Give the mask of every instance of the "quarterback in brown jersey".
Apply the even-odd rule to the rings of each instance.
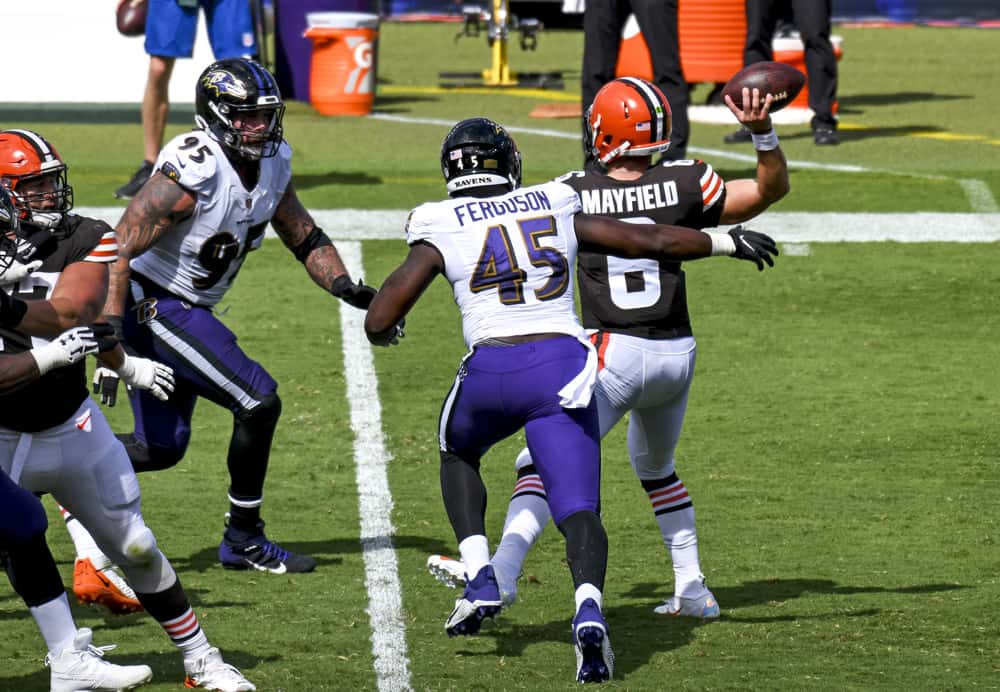
[[[632,467],[646,492],[674,568],[674,595],[654,609],[659,614],[714,619],[720,617],[719,605],[705,584],[700,564],[692,500],[675,470],[674,451],[679,440],[695,364],[696,345],[687,309],[685,278],[681,263],[600,255],[580,249],[577,266],[583,324],[597,349],[600,368],[596,393],[602,437],[629,411],[628,446]],[[789,192],[787,163],[772,128],[769,112],[771,96],[745,92],[742,109],[727,101],[737,120],[752,132],[757,153],[756,178],[725,182],[709,163],[697,160],[665,160],[653,165],[653,156],[669,148],[671,121],[670,105],[659,88],[641,79],[626,77],[609,82],[600,90],[586,116],[588,127],[586,146],[600,165],[559,178],[578,192],[584,213],[604,215],[635,223],[675,224],[699,229],[748,221]],[[513,602],[518,577],[528,549],[537,540],[549,517],[545,488],[526,449],[517,457],[517,478],[502,538],[493,560],[503,599]],[[450,586],[463,580],[463,563],[435,554],[428,559],[429,571]]]

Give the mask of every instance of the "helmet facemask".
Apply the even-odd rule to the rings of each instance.
[[[73,189],[68,183],[68,169],[64,164],[56,168],[36,174],[23,176],[10,180],[10,188],[22,221],[46,229],[53,229],[59,226],[65,214],[71,210],[74,204]]]

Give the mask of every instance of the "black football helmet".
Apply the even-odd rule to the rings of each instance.
[[[53,229],[59,226],[65,214],[73,208],[73,189],[68,183],[68,168],[54,147],[38,133],[24,129],[8,129],[0,131],[0,184],[10,191],[21,220],[41,228]]]
[[[464,120],[456,124],[443,141],[441,152],[441,166],[450,196],[457,196],[475,188],[505,186],[510,190],[518,189],[521,183],[521,156],[516,143],[503,127],[491,120],[483,117],[477,117]]]
[[[198,79],[196,90],[196,125],[211,134],[231,155],[251,162],[277,154],[283,136],[282,123],[285,107],[275,78],[268,70],[255,61],[245,58],[233,58],[216,61],[207,67]],[[262,130],[234,124],[234,120],[243,120],[248,114],[265,114],[268,126]]]

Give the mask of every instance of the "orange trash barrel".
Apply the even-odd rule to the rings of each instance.
[[[686,81],[690,83],[711,82],[725,82],[742,67],[743,51],[746,31],[745,0],[679,0],[678,17],[678,29],[682,68]],[[625,24],[616,72],[616,76],[635,76],[650,80],[654,79],[647,45],[640,32],[634,16],[630,16]]]
[[[342,12],[308,13],[307,20],[309,25],[304,34],[313,44],[310,78],[310,102],[319,113],[326,115],[366,115],[372,111],[375,94],[375,43],[378,33],[378,16],[373,14]]]

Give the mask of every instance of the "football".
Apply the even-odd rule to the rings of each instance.
[[[116,10],[116,17],[117,29],[121,35],[132,37],[135,36],[140,36],[144,34],[147,14],[147,0],[120,0]]]
[[[742,108],[742,89],[747,86],[752,91],[755,87],[759,90],[762,97],[769,93],[774,97],[769,112],[776,112],[788,105],[799,93],[806,82],[806,76],[797,69],[785,63],[764,61],[752,64],[739,71],[724,86],[722,96],[729,95],[738,108]]]

